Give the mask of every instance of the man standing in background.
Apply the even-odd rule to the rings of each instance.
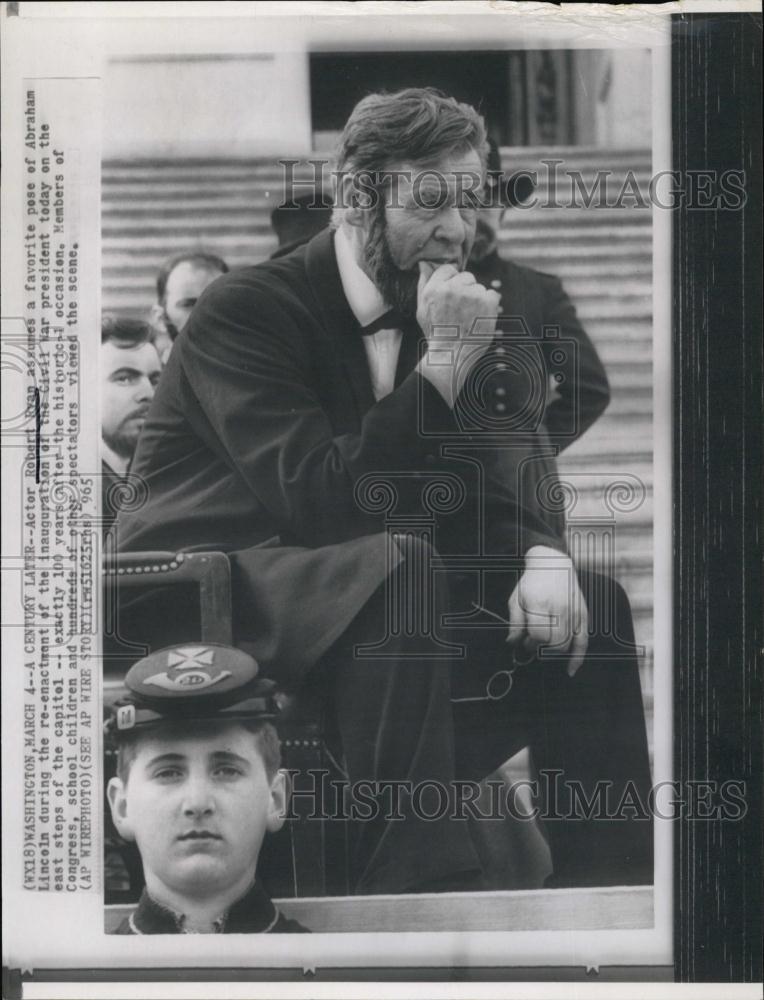
[[[154,329],[154,341],[164,365],[169,355],[173,342],[186,323],[193,307],[201,294],[215,278],[229,271],[228,264],[218,256],[202,250],[183,252],[167,260],[162,266],[157,277],[157,301],[151,310],[151,322]]]
[[[107,316],[103,316],[100,366],[101,386],[101,411],[102,505],[106,529],[112,523],[118,512],[119,485],[129,470],[140,432],[145,421],[162,369],[158,352],[152,341],[152,331],[148,324],[139,320]]]
[[[542,479],[558,475],[555,455],[570,446],[602,415],[610,401],[610,389],[605,369],[594,345],[578,319],[575,308],[557,277],[517,263],[499,255],[499,234],[504,223],[511,230],[511,210],[524,203],[535,187],[528,174],[504,175],[497,145],[489,139],[486,206],[478,213],[475,238],[467,265],[477,281],[500,296],[498,329],[513,335],[512,324],[522,323],[523,329],[514,336],[528,336],[537,343],[548,383],[547,397],[542,420],[535,430],[535,439],[522,465],[523,473],[517,486],[525,492],[527,504],[535,505],[557,533],[563,534],[565,529],[564,515],[552,504],[544,504],[544,495],[549,496],[549,478],[544,489]],[[524,394],[522,372],[504,376],[513,385],[504,387],[504,392]]]

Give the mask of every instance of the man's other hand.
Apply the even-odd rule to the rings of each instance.
[[[525,570],[509,599],[508,606],[510,627],[507,642],[515,646],[521,657],[533,658],[542,647],[552,647],[556,654],[569,652],[568,675],[573,677],[582,664],[588,644],[588,612],[572,561],[560,551],[543,546],[535,546],[528,550],[525,559]]]

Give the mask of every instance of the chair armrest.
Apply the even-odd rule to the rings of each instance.
[[[104,585],[115,579],[117,587],[148,588],[153,586],[189,582],[198,584],[200,593],[201,641],[230,645],[232,641],[231,577],[228,557],[220,551],[185,553],[159,552],[134,552],[111,554],[103,558]]]

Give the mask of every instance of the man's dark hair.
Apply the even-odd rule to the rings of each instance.
[[[157,292],[157,300],[160,304],[164,304],[168,280],[171,273],[179,264],[188,262],[194,264],[203,269],[218,271],[223,274],[228,273],[229,267],[221,257],[206,251],[188,251],[176,255],[164,262],[159,271],[156,282]]]
[[[151,327],[148,323],[141,320],[104,314],[102,318],[102,343],[113,342],[119,347],[127,349],[136,348],[146,343],[153,343],[153,333]]]
[[[355,173],[361,171],[378,172],[395,163],[436,159],[447,153],[475,149],[485,167],[488,150],[484,120],[475,109],[433,88],[408,88],[394,93],[381,92],[368,95],[355,106],[343,130],[337,154],[337,170]]]

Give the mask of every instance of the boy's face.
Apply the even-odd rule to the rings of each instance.
[[[148,889],[161,884],[192,899],[202,899],[228,890],[240,884],[244,890],[254,876],[259,852],[266,831],[277,831],[282,825],[285,806],[285,778],[281,771],[269,782],[255,735],[235,723],[188,735],[158,732],[141,737],[126,783],[115,777],[109,782],[108,795],[116,827],[124,838],[136,841],[142,857]]]

